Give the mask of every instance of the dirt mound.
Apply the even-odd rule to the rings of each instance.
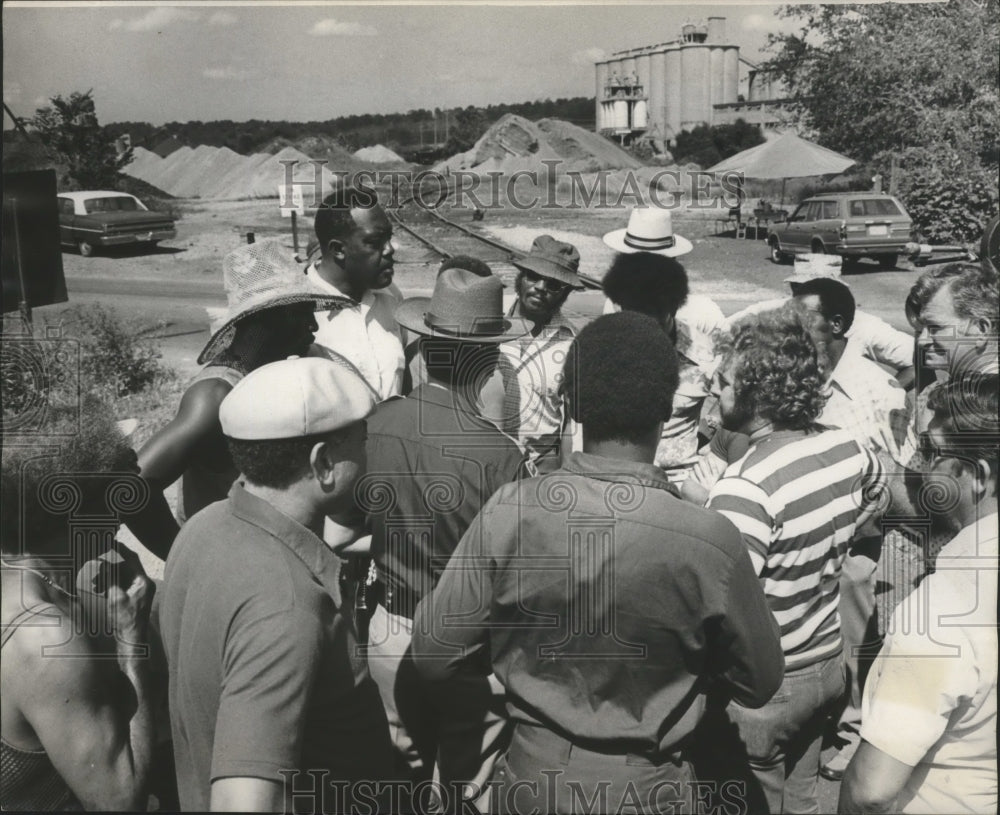
[[[391,149],[381,144],[362,148],[354,152],[354,157],[362,161],[378,164],[385,164],[405,162],[405,160]]]
[[[266,144],[260,151],[276,154],[287,148],[293,148],[313,160],[326,161],[326,169],[333,172],[340,171],[353,172],[362,169],[370,168],[373,162],[360,160],[353,155],[334,138],[320,135],[311,135],[293,139],[278,137]]]
[[[603,137],[572,124],[558,119],[543,119],[534,123],[516,114],[507,114],[495,123],[470,150],[456,155],[435,166],[434,170],[438,172],[470,170],[479,174],[498,172],[508,175],[522,170],[545,172],[543,161],[559,161],[557,172],[594,172],[607,169],[637,168],[643,165],[639,160]]]

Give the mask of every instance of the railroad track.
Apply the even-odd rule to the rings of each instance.
[[[394,224],[436,255],[436,259],[442,261],[458,255],[469,255],[485,261],[506,284],[512,286],[518,271],[511,261],[524,252],[503,242],[484,235],[477,229],[464,226],[430,208],[418,206],[411,201],[404,201],[399,208],[386,210]],[[599,289],[601,282],[584,277],[584,281],[588,288]],[[402,212],[406,208],[405,218]]]

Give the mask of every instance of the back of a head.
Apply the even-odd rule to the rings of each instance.
[[[717,352],[726,364],[735,363],[733,385],[736,402],[745,412],[767,420],[779,428],[806,429],[814,424],[826,405],[825,381],[821,371],[819,354],[802,314],[792,304],[778,309],[747,317],[732,326],[729,334],[720,336],[717,341]]]
[[[828,319],[838,314],[843,318],[845,332],[850,329],[855,316],[856,306],[854,297],[849,287],[845,284],[832,278],[818,277],[796,285],[795,292],[796,297],[801,296],[815,295],[819,297],[822,313]]]
[[[655,320],[647,315],[625,311],[602,316],[584,328],[572,343],[565,362],[563,389],[568,398],[572,418],[581,424],[590,439],[637,441],[670,416],[673,398],[678,384],[678,360],[673,344]]]
[[[314,223],[314,228],[321,252],[325,252],[329,241],[335,239],[342,239],[350,234],[355,227],[351,213],[352,209],[369,209],[377,205],[377,197],[372,191],[349,186],[343,186],[337,188],[325,198],[317,210]]]
[[[648,252],[618,254],[601,283],[606,296],[623,310],[645,314],[662,323],[667,316],[672,317],[688,298],[688,278],[683,265],[674,258]]]

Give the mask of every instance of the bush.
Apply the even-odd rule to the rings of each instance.
[[[963,244],[980,241],[987,223],[998,211],[998,194],[996,180],[996,167],[987,168],[975,161],[963,160],[957,152],[944,145],[910,148],[903,153],[901,174],[898,184],[898,193],[913,221],[915,231],[925,240],[935,243],[954,243]]]
[[[64,325],[70,326],[68,334],[79,341],[81,348],[81,373],[86,383],[93,389],[108,391],[111,397],[116,398],[138,393],[153,385],[156,380],[171,373],[161,365],[159,353],[148,340],[141,336],[149,329],[132,320],[124,320],[112,309],[99,305],[72,308],[64,313]]]

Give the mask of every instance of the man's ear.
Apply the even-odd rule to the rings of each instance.
[[[338,238],[333,238],[328,241],[324,248],[324,254],[330,256],[339,261],[343,259],[345,255],[345,242]]]
[[[973,480],[973,489],[977,500],[981,498],[989,493],[991,484],[995,484],[995,479],[991,478],[991,469],[989,463],[984,459],[977,459],[974,464],[970,461],[967,466],[974,467]]]
[[[990,319],[985,317],[975,318],[970,321],[970,334],[973,329],[978,336],[976,336],[976,346],[978,351],[982,352],[990,341],[996,341],[996,328]]]
[[[846,332],[845,325],[845,321],[842,315],[838,314],[834,314],[829,318],[829,322],[832,333],[838,338],[843,337]]]
[[[332,486],[334,482],[334,462],[330,442],[322,441],[314,444],[310,453],[310,468],[314,477],[321,486],[328,487]]]

